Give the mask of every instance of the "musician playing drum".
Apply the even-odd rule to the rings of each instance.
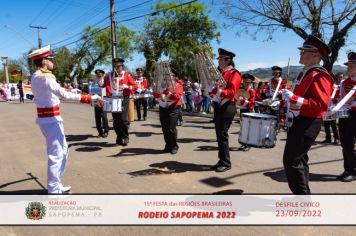
[[[267,91],[266,92],[267,97],[272,98],[276,90],[277,90],[278,84],[280,84],[277,92],[281,90],[281,89],[285,89],[287,84],[285,79],[282,78],[282,68],[278,66],[274,66],[270,69],[272,69],[272,75],[273,77],[269,80],[268,87]],[[281,100],[280,98],[279,100]]]
[[[143,76],[144,74],[144,72],[142,68],[138,68],[136,69],[137,77],[135,78],[135,82],[138,87],[138,88],[135,93],[136,96],[135,103],[137,114],[137,118],[140,122],[141,118],[141,105],[143,108],[143,120],[146,120],[147,116],[148,97],[145,97],[146,94],[147,96],[148,84],[147,79]]]
[[[292,91],[285,89],[281,90],[283,98],[289,102],[289,108],[287,120],[289,121],[293,118],[293,122],[287,134],[287,139],[284,151],[283,162],[288,183],[291,190],[294,194],[310,194],[310,189],[308,183],[309,179],[308,152],[310,148],[313,144],[320,131],[321,127],[323,114],[327,109],[332,91],[333,79],[327,71],[319,65],[321,60],[327,60],[330,53],[330,49],[325,43],[315,36],[309,35],[303,45],[300,49],[300,64],[305,65],[303,70],[293,84]]]
[[[181,106],[182,102],[181,99],[183,92],[183,82],[179,79],[177,71],[171,68],[172,76],[173,81],[167,82],[167,86],[168,85],[162,93],[155,91],[153,94],[155,98],[159,101],[159,115],[165,142],[165,148],[160,153],[170,153],[175,156],[179,148],[177,141],[177,131],[176,127],[181,110]]]
[[[256,90],[252,88],[252,84],[255,79],[256,78],[252,75],[248,73],[242,75],[242,78],[245,91],[246,91],[245,96],[241,96],[239,97],[240,101],[240,117],[242,113],[249,112],[253,112],[255,100],[256,98]]]
[[[96,126],[98,133],[98,138],[102,137],[105,138],[108,136],[109,131],[109,127],[108,123],[107,114],[106,112],[103,112],[102,104],[95,103],[94,105],[94,109]],[[104,71],[100,69],[96,69],[95,71],[96,77],[93,81],[89,87],[89,93],[92,94],[96,94],[102,97],[103,96],[102,92],[102,88],[104,81],[104,77],[105,73]]]
[[[331,131],[332,129],[334,140],[333,144],[337,145],[338,143],[339,145],[339,134],[338,129],[336,123],[336,119],[335,115],[331,113],[331,109],[335,106],[340,97],[340,87],[339,85],[343,77],[343,74],[344,73],[340,72],[336,74],[333,87],[333,91],[331,96],[330,103],[328,109],[324,114],[323,119],[323,124],[325,132],[325,139],[320,143],[325,144],[330,144],[332,143],[331,138]]]
[[[344,182],[350,182],[356,179],[356,152],[355,148],[356,134],[356,86],[356,52],[352,52],[348,54],[348,62],[344,64],[347,65],[347,72],[349,77],[341,82],[340,87],[340,91],[341,99],[348,94],[353,92],[352,96],[347,101],[344,107],[350,108],[350,116],[347,118],[340,118],[339,123],[340,139],[341,143],[344,162],[344,172],[338,176],[338,179]]]
[[[129,73],[124,70],[124,59],[120,58],[114,58],[113,61],[115,71],[110,73],[105,77],[103,86],[106,90],[106,94],[108,97],[115,96],[122,100],[121,106],[123,111],[119,112],[112,112],[114,130],[117,135],[116,142],[117,145],[127,146],[129,142],[128,124],[128,104],[130,95],[133,95],[133,91],[137,89],[137,86],[132,77]]]
[[[225,86],[222,86],[220,82],[217,86],[212,92],[218,100],[218,102],[213,98],[214,115],[215,131],[216,133],[219,151],[218,154],[219,160],[217,164],[211,167],[211,169],[217,172],[223,172],[231,169],[231,165],[229,147],[228,135],[228,131],[236,113],[236,101],[237,103],[236,95],[240,86],[241,82],[241,75],[239,71],[234,68],[235,65],[233,59],[236,54],[221,48],[217,50],[219,54],[218,60],[219,66],[222,72],[222,78],[225,82]]]

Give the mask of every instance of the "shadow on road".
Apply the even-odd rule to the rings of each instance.
[[[157,124],[143,124],[140,126],[150,126],[154,128],[160,128],[161,130],[161,125]]]
[[[283,167],[277,167],[275,168],[274,168],[245,172],[225,177],[211,177],[204,179],[200,180],[200,183],[201,182],[214,187],[220,187],[228,185],[233,184],[230,180],[238,177],[250,175],[263,173],[264,175],[269,177],[273,180],[280,182],[286,182],[286,178],[284,172]],[[310,176],[310,181],[335,181],[336,176],[332,175],[319,174],[315,174],[311,173]],[[325,161],[310,163],[309,166],[313,165],[317,165],[329,163],[342,161],[344,159],[336,159],[332,160]]]
[[[183,127],[192,128],[207,129],[216,129],[214,127],[206,126],[197,126],[184,124]]]
[[[215,195],[242,195],[242,194],[244,191],[240,189],[227,189],[229,190],[224,190],[212,193]]]
[[[205,171],[210,171],[210,166],[208,165],[202,165],[191,163],[184,163],[173,161],[165,161],[167,162],[158,163],[154,163],[150,165],[150,167],[155,167],[153,168],[142,170],[127,173],[127,174],[133,176],[131,177],[136,177],[143,176],[168,174],[177,173],[183,173],[189,171],[194,171],[198,172]]]
[[[218,151],[218,147],[216,146],[199,146],[195,149],[193,150],[195,151]],[[228,149],[231,151],[242,151],[237,147],[233,147]]]
[[[68,145],[70,147],[75,146],[79,146],[96,147],[103,147],[101,148],[108,147],[113,147],[117,145],[113,143],[103,142],[80,142],[78,143],[72,143]]]
[[[216,142],[216,140],[214,139],[203,139],[187,138],[178,138],[178,143],[186,143],[201,142],[209,143],[210,142]]]
[[[139,148],[124,148],[126,149],[122,149],[118,154],[107,156],[110,157],[114,157],[127,156],[144,155],[161,154],[161,150],[157,149],[153,149]]]
[[[338,176],[334,175],[326,174],[321,174],[309,173],[309,181],[318,182],[322,182],[339,181],[335,178]],[[287,182],[287,179],[284,170],[280,170],[272,172],[267,172],[263,173],[264,175],[269,177],[273,180],[277,181],[278,182]]]
[[[165,161],[167,162],[158,163],[154,163],[150,165],[150,167],[154,167],[162,169],[167,169],[172,171],[175,173],[181,173],[189,171],[199,172],[204,171],[211,171],[210,168],[212,166],[208,165],[203,165],[191,163],[185,163],[174,161]]]
[[[132,132],[128,133],[131,135],[135,135],[137,137],[149,137],[153,135],[162,135],[162,133],[150,132],[140,132],[134,131],[136,132]]]
[[[194,120],[188,120],[183,122],[185,122],[185,123],[200,124],[212,124],[213,127],[214,125],[214,123],[212,122],[209,121],[211,120],[200,120],[202,121]]]
[[[46,195],[48,194],[46,189],[31,189],[27,190],[22,190],[6,191],[0,191],[0,195]]]
[[[22,190],[4,191],[0,191],[0,194],[10,194],[8,195],[14,194],[12,195],[21,194],[47,194],[47,190],[39,181],[37,177],[33,176],[33,174],[31,173],[27,173],[25,174],[31,177],[14,181],[13,181],[0,185],[0,189],[7,187],[7,186],[23,182],[28,181],[35,181],[41,188],[42,189],[26,190]]]
[[[166,174],[171,174],[175,172],[171,171],[167,171],[151,168],[152,169],[148,169],[137,171],[127,173],[127,174],[132,176],[133,177],[146,176],[150,176]]]
[[[75,142],[87,140],[88,138],[95,137],[91,134],[89,135],[66,135],[66,140],[69,142]]]

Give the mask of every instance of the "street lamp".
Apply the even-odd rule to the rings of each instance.
[[[6,83],[8,86],[9,82],[9,78],[7,65],[8,63],[8,57],[2,56],[1,58],[4,68],[6,79]]]

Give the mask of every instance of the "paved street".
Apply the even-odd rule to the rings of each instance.
[[[230,171],[219,173],[210,171],[209,166],[217,162],[217,146],[214,129],[208,118],[185,115],[183,127],[178,127],[178,135],[180,148],[177,155],[158,153],[164,146],[163,139],[157,112],[149,112],[147,121],[133,122],[130,129],[130,143],[127,147],[115,146],[115,132],[111,129],[108,138],[96,138],[96,133],[93,108],[88,105],[68,103],[61,103],[61,109],[65,131],[70,148],[69,160],[63,182],[72,186],[72,193],[164,193],[249,194],[261,193],[266,194],[290,194],[282,168],[282,155],[285,142],[286,132],[279,133],[276,147],[269,149],[261,149],[253,148],[248,152],[239,151],[238,136],[239,124],[234,123],[230,129],[230,144],[233,167]],[[0,172],[0,193],[30,193],[45,193],[47,164],[45,141],[38,127],[35,123],[36,109],[34,104],[28,101],[24,105],[15,101],[8,103],[0,103],[0,118],[1,130],[0,155],[1,159]],[[340,146],[319,144],[312,147],[310,154],[310,185],[312,193],[356,193],[356,182],[346,183],[335,181],[335,176],[341,173],[343,165]],[[341,228],[331,227],[211,227],[211,231],[203,234],[226,234],[243,233],[243,235],[262,232],[275,235],[283,235],[281,230],[288,235],[305,235],[309,233],[326,235],[330,233],[348,235],[353,235],[354,228],[346,227]],[[167,234],[171,232],[181,235],[201,234],[201,227],[89,227],[92,233],[127,235],[132,232],[138,234],[150,231],[156,234]],[[19,235],[28,233],[28,227],[0,227],[0,234]],[[46,235],[56,235],[55,229],[60,227],[31,227],[31,232],[37,235],[47,231]],[[79,232],[83,227],[68,227],[68,232]],[[319,142],[324,139],[323,131],[318,138]]]

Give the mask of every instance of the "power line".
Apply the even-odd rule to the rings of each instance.
[[[126,8],[116,11],[115,10],[115,14],[129,10],[136,7],[141,6],[153,1],[154,0],[148,0],[143,2]],[[56,45],[69,40],[74,38],[82,34],[82,31],[78,33],[71,36],[66,39],[50,44],[52,45]],[[99,21],[93,25],[91,26],[94,27],[97,25],[98,25],[103,22],[111,16],[107,16]]]
[[[194,0],[174,6],[168,8],[157,10],[157,11],[142,15],[138,16],[123,20],[117,22],[120,23],[121,23],[133,20],[147,16],[151,15],[152,16],[153,16],[160,12],[170,10],[176,8],[193,3],[197,1],[198,0]],[[110,27],[111,26],[106,26],[106,27],[99,29],[97,29],[99,30],[85,37],[88,37],[88,39],[92,36]],[[74,41],[58,47],[57,48],[69,46],[70,45],[78,42],[82,40],[84,38],[82,37],[79,39]]]
[[[55,43],[50,44],[53,45],[59,44],[63,42],[67,41],[73,38],[77,37],[77,36],[82,34],[82,32],[80,32],[68,38]],[[107,19],[110,18],[108,17],[110,16],[106,17],[101,20],[93,25],[91,26],[93,27],[97,25],[98,25],[103,22]]]

